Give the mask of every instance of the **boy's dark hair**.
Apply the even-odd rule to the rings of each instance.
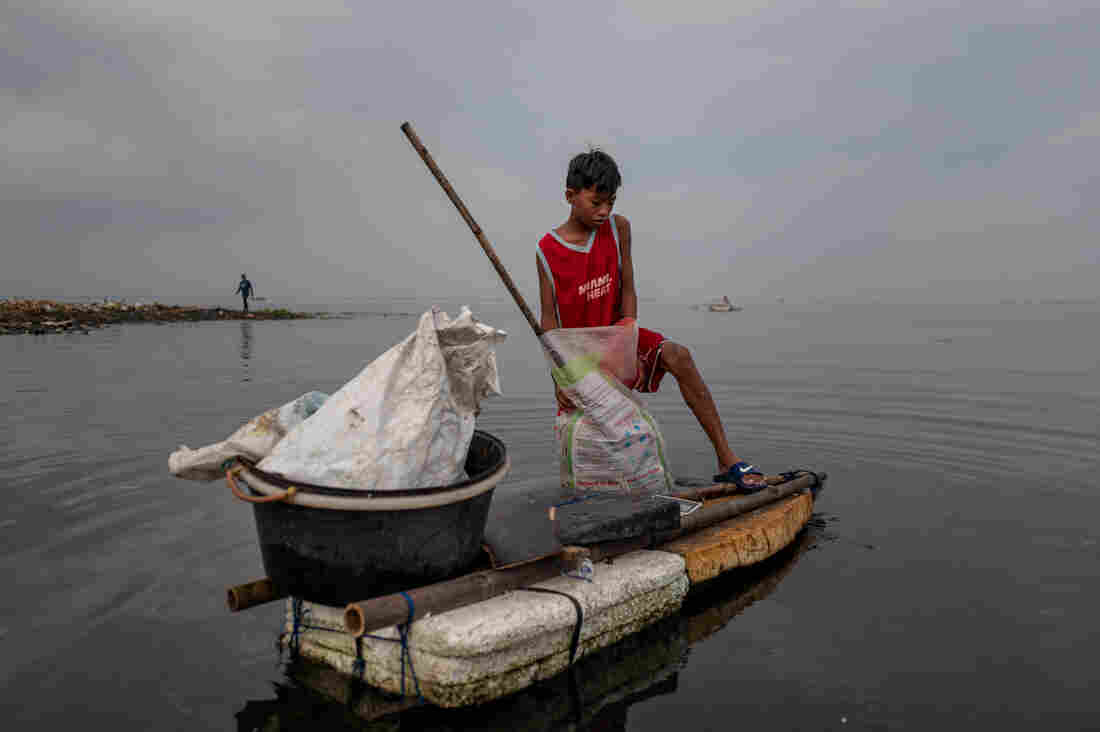
[[[579,191],[586,188],[594,187],[597,193],[612,194],[616,192],[621,185],[621,177],[616,163],[608,154],[597,148],[593,148],[587,152],[576,155],[569,163],[565,187]]]

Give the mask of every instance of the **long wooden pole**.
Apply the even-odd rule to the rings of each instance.
[[[410,590],[352,603],[345,607],[345,629],[353,635],[360,636],[378,629],[420,618],[429,613],[436,614],[494,597],[508,591],[556,576],[561,572],[562,553],[555,553],[524,562],[469,574],[457,578]],[[755,494],[706,506],[682,518],[680,530],[659,535],[661,543],[733,517],[815,486],[819,478],[811,474],[805,474],[788,482],[765,489]],[[653,537],[639,537],[629,540],[587,547],[591,561],[598,561],[653,545]]]
[[[485,236],[482,230],[417,135],[408,121],[401,125],[401,129],[466,222],[536,335],[541,339],[544,332],[510,276],[497,256],[492,246]]]

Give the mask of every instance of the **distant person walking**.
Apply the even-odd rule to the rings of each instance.
[[[241,295],[243,304],[243,310],[246,314],[249,310],[248,305],[248,300],[254,293],[254,288],[251,282],[247,279],[246,275],[242,273],[236,292]]]

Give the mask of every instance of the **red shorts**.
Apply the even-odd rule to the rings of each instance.
[[[632,388],[638,391],[646,393],[657,392],[660,382],[666,371],[660,364],[660,356],[662,347],[666,340],[664,336],[660,333],[639,327],[638,349],[639,369],[638,379]]]

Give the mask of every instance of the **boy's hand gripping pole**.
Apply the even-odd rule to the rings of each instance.
[[[481,229],[416,134],[408,121],[401,125],[401,129],[443,189],[469,227],[491,262],[506,287],[556,366],[561,367],[565,361],[548,342],[545,337],[545,333],[531,311]]]

